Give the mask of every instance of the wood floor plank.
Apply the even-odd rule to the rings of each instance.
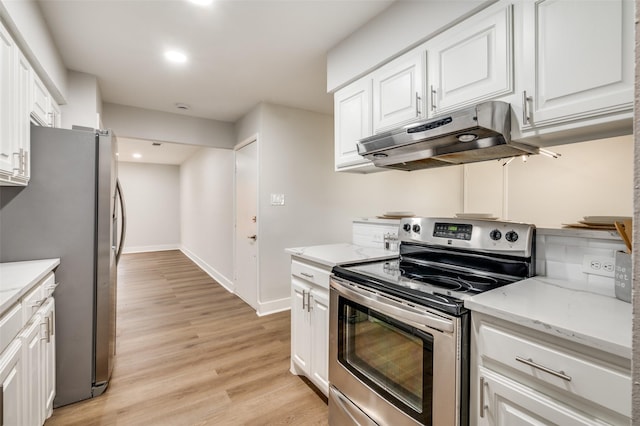
[[[177,425],[182,426],[222,425],[327,425],[327,401],[304,380],[290,373],[290,313],[286,312],[260,317],[247,305],[214,281],[179,251],[160,252],[123,255],[119,268],[117,334],[117,353],[113,375],[107,392],[99,397],[56,409],[45,426]]]

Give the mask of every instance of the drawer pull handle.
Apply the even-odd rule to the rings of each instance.
[[[479,412],[480,418],[484,418],[485,414],[485,410],[489,408],[485,403],[484,395],[485,381],[484,377],[480,376],[480,394],[479,398],[480,414]]]
[[[523,363],[534,368],[538,369],[567,381],[571,381],[573,379],[568,375],[563,372],[565,371],[557,371],[536,363],[531,360],[533,359],[526,359],[516,355],[516,361]]]
[[[307,273],[303,272],[301,272],[301,275],[308,278],[314,278],[314,275],[312,274]]]
[[[34,308],[38,308],[39,307],[44,303],[44,299],[40,300],[37,300],[31,303],[30,302],[30,307]]]

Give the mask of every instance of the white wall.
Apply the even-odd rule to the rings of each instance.
[[[540,155],[530,157],[525,164],[518,158],[505,167],[497,161],[479,163],[465,166],[467,170],[466,191],[466,211],[491,213],[503,219],[534,223],[539,227],[560,228],[562,224],[575,223],[585,216],[600,215],[632,216],[633,208],[633,140],[631,135],[615,138],[553,147],[553,151],[562,155],[556,160]]]
[[[327,56],[327,91],[334,91],[354,79],[367,73],[381,64],[443,31],[481,8],[493,3],[493,0],[428,0],[424,1],[397,1],[384,11],[331,49]]]
[[[180,166],[123,162],[118,162],[118,171],[127,210],[127,234],[125,239],[124,252],[152,251],[180,248]]]
[[[0,16],[16,40],[22,51],[49,90],[52,95],[59,104],[64,104],[67,94],[67,72],[55,45],[36,1],[32,0],[0,0]]]
[[[263,104],[239,121],[236,128],[238,136],[245,139],[253,134],[259,133],[259,233],[259,305],[267,309],[279,303],[288,303],[290,283],[290,260],[284,249],[289,247],[351,241],[351,220],[357,217],[380,215],[387,211],[410,210],[422,215],[451,215],[462,209],[462,167],[406,173],[396,171],[367,175],[335,173],[333,162],[333,117],[275,105]],[[285,206],[270,206],[270,193],[285,194]]]
[[[542,156],[532,156],[525,165],[518,159],[505,168],[497,161],[411,172],[389,171],[364,175],[333,172],[333,119],[329,116],[267,104],[262,104],[237,123],[236,130],[239,137],[246,138],[255,133],[260,134],[259,219],[259,305],[274,303],[289,296],[290,261],[283,248],[300,246],[351,241],[351,221],[356,218],[377,216],[389,211],[410,211],[421,216],[452,216],[459,212],[489,212],[501,218],[534,223],[540,227],[559,227],[564,223],[576,222],[586,215],[632,215],[632,142],[630,136],[554,147],[562,156],[555,160]],[[285,194],[286,206],[270,206],[270,193]]]
[[[232,150],[202,148],[180,166],[180,190],[181,240],[182,250],[203,269],[228,289],[233,289],[233,204],[233,186],[234,158]]]
[[[69,71],[67,76],[68,88],[67,104],[61,107],[63,128],[70,128],[74,125],[96,128],[100,128],[98,121],[98,114],[100,114],[102,106],[97,77],[89,74],[73,71]]]
[[[201,118],[191,117],[184,115],[157,111],[115,104],[103,103],[102,119],[105,127],[114,129],[115,133],[120,136],[168,142],[180,143],[218,148],[233,148],[235,143],[234,126],[230,123]]]

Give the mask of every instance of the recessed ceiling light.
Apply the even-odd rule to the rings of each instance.
[[[142,155],[139,153],[133,153],[132,156],[137,159],[142,158]]]
[[[168,61],[176,63],[184,63],[188,60],[187,59],[186,55],[178,51],[177,51],[171,50],[173,51],[167,51],[163,54]]]
[[[213,3],[213,0],[188,0],[192,3],[202,6],[207,6]]]

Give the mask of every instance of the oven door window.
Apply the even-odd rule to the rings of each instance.
[[[395,406],[423,424],[431,426],[431,410],[433,375],[433,336],[364,306],[340,297],[338,328],[338,359],[341,364],[368,386]]]

